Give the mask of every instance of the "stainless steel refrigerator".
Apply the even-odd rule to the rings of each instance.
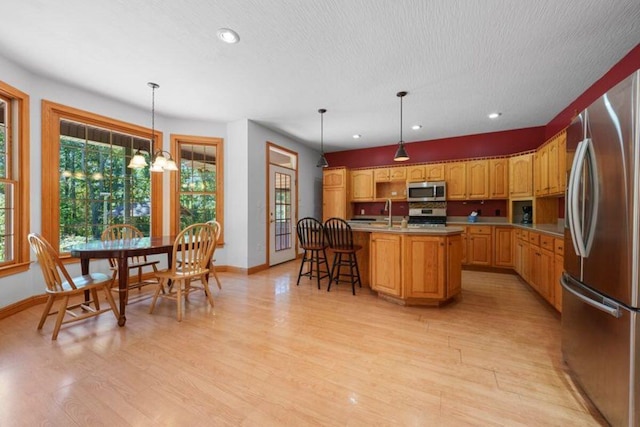
[[[566,199],[564,274],[562,278],[563,295],[562,320],[562,349],[564,358],[574,378],[609,422],[614,426],[640,426],[639,377],[638,355],[640,342],[639,252],[640,248],[640,69],[617,85],[578,115],[567,130],[567,154],[574,157],[568,180]]]

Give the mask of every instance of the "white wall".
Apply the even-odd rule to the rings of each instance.
[[[317,215],[321,210],[318,184],[322,173],[314,167],[318,153],[286,137],[245,119],[229,123],[210,121],[188,120],[163,116],[156,111],[156,128],[164,133],[163,147],[169,147],[171,133],[224,138],[224,172],[225,186],[224,205],[225,247],[215,251],[218,264],[246,268],[266,263],[265,240],[265,172],[266,140],[299,152],[299,177],[300,215]],[[150,127],[150,108],[133,106],[93,93],[35,75],[0,55],[0,80],[26,93],[30,96],[30,214],[30,231],[41,232],[41,103],[43,99],[146,127]],[[0,278],[0,308],[35,295],[44,294],[44,284],[39,267],[34,263],[28,272]],[[91,262],[91,271],[107,271],[106,262]],[[165,205],[163,231],[168,232],[169,210]],[[69,264],[68,269],[72,275],[80,274],[79,264]],[[168,176],[164,177],[165,197],[168,201]],[[162,95],[156,92],[156,106],[161,108]],[[149,89],[143,81],[139,90],[149,95]]]
[[[267,229],[266,216],[267,203],[266,184],[266,169],[267,141],[298,153],[298,218],[313,216],[321,220],[321,195],[322,169],[315,166],[319,157],[320,153],[288,137],[273,131],[253,121],[249,121],[248,144],[250,153],[249,160],[249,186],[248,190],[249,198],[247,225],[248,225],[248,254],[249,266],[255,266],[265,264],[267,259],[266,236]]]

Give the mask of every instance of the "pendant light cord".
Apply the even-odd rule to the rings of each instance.
[[[400,96],[400,142],[402,145],[403,141],[403,131],[402,127],[403,121],[403,96]]]
[[[154,146],[155,138],[155,89],[159,87],[158,83],[149,82],[147,83],[152,89],[152,110],[151,108],[152,115],[152,131],[150,145],[151,150],[150,155],[152,161],[155,154]]]

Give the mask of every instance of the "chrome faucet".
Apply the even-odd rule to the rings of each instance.
[[[385,207],[384,210],[387,211],[388,211],[388,227],[391,228],[392,226],[392,200],[389,198],[387,198],[385,203]]]

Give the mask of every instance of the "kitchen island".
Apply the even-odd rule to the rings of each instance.
[[[357,254],[363,286],[368,286],[382,298],[402,305],[442,305],[461,293],[462,227],[454,227],[404,228],[377,223],[367,224],[351,224],[355,243],[364,246]]]

